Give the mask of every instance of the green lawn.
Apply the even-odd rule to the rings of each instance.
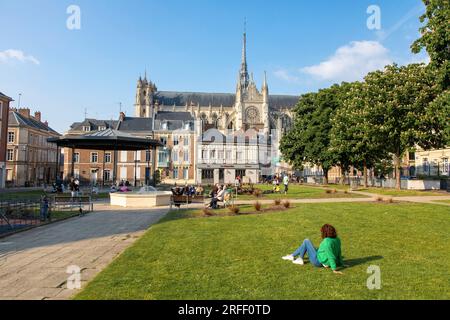
[[[78,295],[75,299],[420,299],[450,299],[449,271],[450,267],[450,223],[448,207],[436,205],[393,203],[342,203],[338,204],[301,204],[290,210],[256,215],[226,216],[207,218],[188,218],[199,214],[199,210],[174,211],[152,228],[102,272]],[[300,266],[281,260],[281,256],[292,252],[304,238],[310,238],[317,246],[320,240],[319,229],[325,223],[331,223],[337,228],[343,243],[344,261],[351,266],[343,270],[344,276],[337,276],[328,270],[315,268],[310,265]],[[366,283],[368,276],[367,269],[371,265],[381,266],[382,290],[367,290]]]
[[[382,195],[393,196],[397,197],[408,196],[446,196],[450,195],[449,193],[440,191],[428,191],[406,190],[400,190],[381,188],[360,188],[362,189],[358,189],[358,191],[367,192]]]
[[[439,202],[446,203],[450,204],[450,200],[439,200],[437,201],[432,201],[435,202]]]
[[[329,190],[336,190],[336,193],[326,193],[326,189],[322,187],[317,187],[301,185],[290,185],[286,196],[283,191],[285,186],[280,186],[281,193],[272,194],[268,194],[262,195],[261,199],[310,199],[333,198],[353,198],[364,197],[356,194],[345,193],[344,190],[339,190],[336,188],[330,186]],[[253,200],[257,198],[252,195],[239,195],[237,199],[240,200]],[[263,191],[268,190],[272,190],[272,185],[258,185],[254,187]]]
[[[0,193],[0,201],[20,199],[37,199],[41,197],[45,193],[41,190],[37,190],[33,191],[13,192],[4,192]]]

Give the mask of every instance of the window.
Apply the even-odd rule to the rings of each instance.
[[[208,154],[207,150],[202,150],[202,159],[207,159],[207,154]]]
[[[184,144],[184,146],[189,146],[189,136],[185,136],[183,140]]]
[[[6,181],[12,181],[13,179],[13,170],[11,169],[6,169]]]
[[[111,153],[107,152],[109,153],[105,153],[105,163],[111,163]]]
[[[226,150],[226,158],[227,160],[231,160],[232,158],[232,151],[230,150]]]
[[[214,179],[214,170],[210,169],[204,169],[206,170],[202,170],[202,179]]]
[[[14,150],[12,149],[8,149],[7,152],[7,161],[13,161],[14,159]]]
[[[173,145],[176,146],[179,144],[179,137],[174,135],[173,138]]]
[[[96,153],[91,153],[91,163],[97,163],[98,161],[98,153],[94,152]]]
[[[163,147],[166,147],[167,145],[167,137],[161,137],[160,140],[161,144],[162,142]]]
[[[449,160],[448,158],[444,158],[443,161],[443,172],[445,173],[449,173]]]
[[[83,131],[87,132],[91,131],[91,127],[89,126],[83,126]]]
[[[428,158],[423,158],[423,167],[424,173],[428,173],[430,169],[430,164],[429,166]]]
[[[120,161],[123,162],[127,162],[127,151],[121,151],[120,157]]]
[[[150,150],[146,150],[146,162],[152,161],[151,160],[151,151]]]
[[[218,150],[218,159],[222,160],[223,158],[224,160],[224,151],[222,150]]]
[[[216,157],[216,150],[210,150],[210,159],[215,159]]]
[[[409,159],[410,161],[414,161],[415,159],[415,152],[409,152]]]
[[[73,156],[73,162],[75,163],[79,163],[80,161],[80,154],[78,153],[74,153]]]
[[[174,162],[178,162],[178,151],[174,150],[172,152],[172,159]]]
[[[237,151],[236,154],[236,159],[238,160],[242,160],[243,158],[243,152],[241,151]]]
[[[8,132],[8,143],[14,143],[15,141],[15,132]]]
[[[111,171],[109,170],[104,170],[103,179],[105,181],[111,181]]]
[[[184,152],[184,162],[188,162],[190,161],[189,156],[189,152],[190,151],[186,150]]]
[[[99,126],[98,129],[99,131],[103,131],[106,130],[106,126]]]
[[[174,168],[173,174],[173,178],[176,179],[178,179],[178,168]]]
[[[189,178],[189,169],[187,168],[183,168],[183,178],[184,180],[188,180]]]

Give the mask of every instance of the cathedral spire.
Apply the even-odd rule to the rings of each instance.
[[[241,62],[240,77],[240,82],[241,86],[245,89],[248,87],[249,81],[249,77],[247,64],[246,51],[246,22],[245,20],[244,25],[243,41],[242,54]]]

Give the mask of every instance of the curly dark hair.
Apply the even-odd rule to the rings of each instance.
[[[321,229],[322,239],[329,238],[336,238],[337,236],[337,232],[335,228],[331,225],[329,224],[324,224]]]

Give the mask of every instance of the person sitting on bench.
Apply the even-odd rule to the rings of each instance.
[[[225,188],[222,186],[220,186],[215,194],[213,192],[213,195],[210,203],[209,208],[216,209],[217,209],[217,203],[219,202],[223,202],[225,193]]]

